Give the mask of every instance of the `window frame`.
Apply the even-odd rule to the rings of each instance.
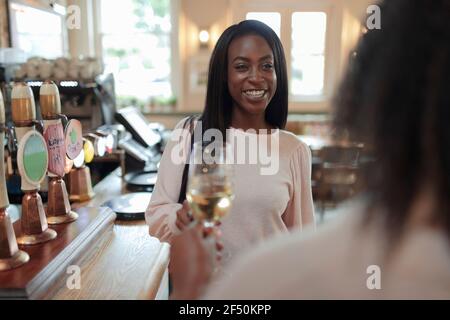
[[[44,4],[39,2],[26,0],[10,0],[5,3],[6,14],[8,18],[9,34],[9,40],[11,47],[16,48],[23,50],[19,47],[18,38],[20,34],[16,28],[17,27],[16,20],[16,16],[12,12],[12,6],[17,5],[44,12],[48,14],[51,14],[58,18],[59,18],[61,27],[61,40],[62,48],[61,57],[66,56],[69,51],[69,38],[66,23],[66,17],[62,14],[56,11],[50,7],[45,6]],[[32,53],[26,52],[24,51],[27,57],[32,57],[40,54],[34,52]],[[43,58],[50,59],[55,59],[60,57],[53,57],[43,56]]]
[[[320,95],[293,95],[289,86],[289,102],[291,110],[305,110],[324,111],[328,109],[330,100],[335,88],[339,70],[340,60],[340,50],[341,26],[342,22],[337,13],[339,9],[339,5],[330,0],[305,0],[300,3],[294,0],[278,0],[276,4],[267,0],[232,0],[233,23],[236,23],[242,20],[246,19],[247,12],[279,12],[281,15],[281,28],[280,37],[285,51],[289,84],[291,87],[292,71],[292,60],[291,56],[292,42],[291,38],[292,32],[292,14],[295,12],[324,12],[327,18],[326,23],[325,49],[324,82],[323,93]],[[334,60],[337,63],[329,63]]]

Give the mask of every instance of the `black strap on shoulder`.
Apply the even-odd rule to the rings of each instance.
[[[184,167],[183,172],[180,191],[178,201],[178,203],[182,204],[186,198],[187,183],[188,177],[189,165],[189,161],[187,161]],[[194,122],[194,117],[191,117],[186,120],[184,127],[185,129],[188,123],[189,124],[190,140],[190,152],[192,152],[192,150],[194,142],[194,133],[195,129]]]

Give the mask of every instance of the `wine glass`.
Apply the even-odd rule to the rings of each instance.
[[[229,212],[234,197],[233,186],[233,175],[232,166],[228,160],[232,158],[231,148],[229,144],[220,142],[214,142],[208,143],[201,141],[193,144],[190,160],[187,190],[186,197],[192,210],[194,219],[203,224],[204,229],[211,228],[225,216]]]

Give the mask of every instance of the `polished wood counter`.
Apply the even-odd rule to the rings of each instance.
[[[110,233],[105,236],[78,261],[81,271],[81,289],[68,289],[65,281],[61,281],[55,285],[49,297],[57,299],[168,299],[168,279],[169,245],[149,235],[147,226],[144,221],[134,221],[130,222],[116,221]],[[99,208],[103,203],[120,195],[128,192],[120,176],[121,171],[119,167],[95,186],[94,191],[97,195],[89,202],[72,204],[72,208],[90,207]]]
[[[79,213],[79,219],[73,223],[51,227],[59,233],[55,240],[36,246],[21,247],[30,255],[30,262],[19,268],[0,273],[0,298],[50,299],[98,299],[102,300],[121,299],[168,299],[168,277],[169,245],[149,235],[145,221],[114,221],[115,215],[109,208],[101,207],[104,202],[127,192],[121,180],[119,167],[94,187],[95,196],[91,201],[72,204],[72,209]],[[71,284],[77,272],[73,270],[78,270],[79,288]],[[14,224],[16,235],[20,233],[20,222]]]
[[[28,246],[21,246],[21,249],[27,252],[30,257],[30,261],[21,267],[14,269],[0,272],[0,298],[29,299],[41,299],[59,278],[64,277],[67,267],[75,263],[91,245],[101,239],[108,230],[112,230],[116,216],[112,211],[107,208],[80,208],[78,211],[79,219],[69,224],[57,225],[50,227],[57,232],[57,236],[54,240],[36,245]],[[14,224],[14,230],[16,235],[21,234],[21,227],[20,220]]]

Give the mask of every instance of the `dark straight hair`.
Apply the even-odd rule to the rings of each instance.
[[[283,47],[279,38],[276,34],[270,27],[263,23],[255,20],[245,20],[226,29],[217,41],[210,60],[207,87],[206,101],[204,110],[200,118],[202,120],[203,132],[211,128],[220,129],[225,140],[226,136],[226,129],[230,127],[231,123],[232,109],[233,101],[228,89],[227,75],[228,63],[228,49],[232,41],[239,37],[251,34],[258,35],[265,39],[273,52],[274,58],[274,65],[277,78],[277,89],[265,112],[265,121],[276,128],[284,129],[286,124],[288,112],[288,83],[285,57]]]
[[[228,89],[227,73],[228,65],[228,49],[232,41],[239,37],[252,34],[260,36],[266,40],[274,55],[274,65],[277,78],[277,88],[275,93],[265,111],[265,120],[271,125],[279,129],[284,129],[286,124],[288,113],[288,83],[286,63],[284,51],[281,41],[274,31],[264,23],[254,20],[246,20],[229,27],[222,33],[215,46],[210,60],[207,85],[207,92],[205,106],[203,113],[199,118],[202,123],[202,132],[212,128],[220,130],[225,141],[226,137],[226,129],[231,126],[231,121],[233,101]],[[178,202],[181,203],[185,200],[189,164],[187,163],[184,168]],[[184,124],[184,128],[190,128],[191,134],[195,130],[193,124],[197,117],[189,117]],[[191,149],[194,142],[191,135]]]

